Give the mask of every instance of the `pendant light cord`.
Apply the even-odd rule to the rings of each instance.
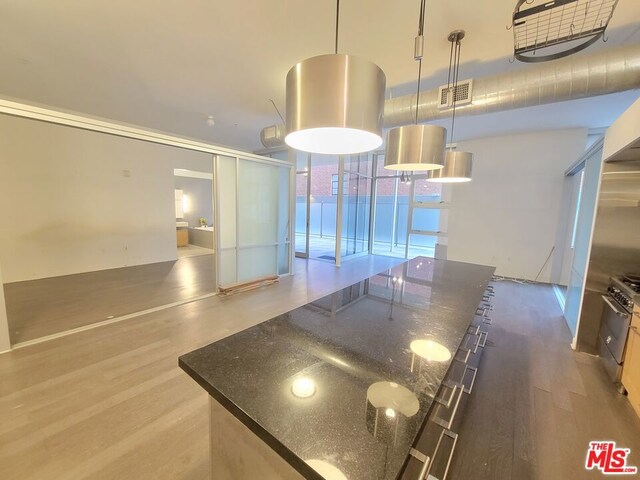
[[[336,17],[335,38],[335,54],[337,54],[338,53],[339,25],[340,1],[341,0],[337,0],[336,11]]]
[[[454,65],[452,82],[453,80],[452,99],[453,108],[452,115],[452,119],[449,150],[452,151],[453,149],[453,143],[455,122],[456,112],[456,100],[458,81],[459,68],[461,47],[460,40],[456,38],[455,42]],[[452,41],[452,54],[454,51],[454,41]],[[450,67],[450,77],[451,75],[451,65]]]
[[[416,100],[415,119],[415,124],[418,124],[419,113],[420,91],[421,83],[422,61],[422,54],[418,60],[419,65],[418,69],[417,88]],[[418,33],[418,37],[423,37],[424,27],[425,12],[425,8],[426,0],[421,0],[419,18]]]

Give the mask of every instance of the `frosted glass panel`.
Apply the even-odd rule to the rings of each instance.
[[[277,243],[279,187],[279,167],[248,161],[241,161],[239,167],[239,203],[241,207],[238,212],[239,238],[239,246],[267,244],[273,244]]]
[[[236,247],[236,159],[230,157],[218,156],[218,177],[217,181],[218,193],[218,205],[217,212],[219,220],[220,232],[220,249]]]
[[[219,277],[220,275],[219,283],[223,288],[237,283],[236,272],[236,249],[230,249],[228,250],[221,250],[219,253]]]
[[[290,194],[291,172],[289,168],[278,168],[279,185],[278,186],[278,216],[277,239],[278,244],[289,241],[290,219]]]
[[[277,274],[276,262],[277,246],[265,246],[263,247],[255,247],[239,250],[238,255],[238,280],[241,282],[252,280],[263,277]]]
[[[290,248],[289,244],[283,244],[278,246],[278,275],[284,275],[290,273],[289,264],[289,248]]]

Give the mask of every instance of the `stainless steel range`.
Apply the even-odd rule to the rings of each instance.
[[[610,285],[607,291],[607,295],[602,296],[605,303],[599,335],[599,352],[605,367],[613,380],[619,385],[619,389],[623,392],[625,388],[621,386],[620,381],[626,343],[633,311],[634,302],[640,301],[640,275],[626,275],[621,277],[614,277],[610,279]]]

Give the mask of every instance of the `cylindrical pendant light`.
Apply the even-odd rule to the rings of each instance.
[[[340,1],[336,1],[335,54],[316,56],[303,61],[291,68],[287,75],[286,86],[286,144],[295,149],[313,153],[328,154],[353,154],[374,150],[382,144],[382,131],[386,78],[384,73],[376,64],[361,58],[338,53],[338,44]]]
[[[431,182],[448,183],[458,183],[471,181],[472,169],[472,162],[473,156],[471,152],[457,151],[447,151],[445,155],[444,169],[429,171],[427,181]]]
[[[420,94],[420,87],[422,60],[424,47],[424,39],[423,35],[424,23],[425,0],[421,0],[421,4],[419,20],[418,35],[415,39],[414,48],[414,59],[419,61],[416,99],[415,124],[392,129],[388,132],[386,145],[384,169],[406,171],[425,171],[443,168],[446,137],[446,128],[432,125],[418,125],[418,113]]]
[[[472,181],[472,168],[473,156],[471,152],[457,151],[453,151],[453,138],[455,122],[457,86],[460,60],[460,42],[464,37],[466,33],[462,30],[455,30],[449,34],[448,39],[451,43],[450,63],[449,68],[448,91],[453,105],[451,135],[451,148],[446,152],[443,169],[429,173],[427,181],[441,183],[457,183]],[[451,80],[453,81],[452,88],[449,86]]]
[[[446,141],[446,129],[433,125],[408,125],[393,129],[388,132],[385,153],[385,169],[405,171],[421,171],[439,169],[443,168],[443,159]]]
[[[382,134],[384,99],[386,80],[384,72],[375,64],[362,58],[344,54],[329,54],[310,58],[295,65],[288,73],[286,83],[286,122],[287,134],[284,141],[292,148],[308,152],[326,154],[351,154],[365,152],[378,148],[382,143]]]

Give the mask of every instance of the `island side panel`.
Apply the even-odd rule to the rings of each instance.
[[[210,444],[211,478],[217,480],[242,480],[246,479],[275,480],[305,480],[303,476],[298,472],[231,413],[211,397],[209,397],[210,413]]]

